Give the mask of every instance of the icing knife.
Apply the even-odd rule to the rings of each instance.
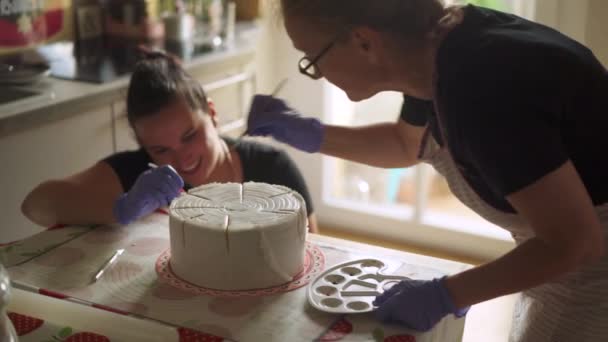
[[[117,249],[110,259],[107,260],[96,273],[93,278],[93,282],[97,282],[105,272],[108,269],[114,264],[120,255],[124,253],[125,249]]]

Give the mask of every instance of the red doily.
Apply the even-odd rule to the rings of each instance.
[[[303,287],[324,270],[325,258],[323,253],[319,247],[307,241],[304,263],[302,272],[295,276],[293,280],[284,284],[264,289],[240,290],[219,290],[206,288],[193,284],[181,279],[173,273],[169,262],[171,256],[169,248],[159,256],[156,262],[156,272],[163,281],[180,290],[199,295],[208,295],[218,297],[264,296],[287,292]]]

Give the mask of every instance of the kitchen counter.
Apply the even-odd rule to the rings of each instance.
[[[125,97],[130,76],[126,75],[113,81],[100,84],[63,80],[52,77],[44,80],[37,84],[22,89],[33,91],[40,94],[0,105],[0,137],[34,126],[39,125],[61,119],[95,107],[121,100]],[[191,73],[200,75],[217,69],[219,65],[238,65],[253,60],[258,30],[256,23],[238,23],[235,42],[229,47],[224,47],[184,62],[185,68]]]

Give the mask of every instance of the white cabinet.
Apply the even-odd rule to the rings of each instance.
[[[0,243],[16,240],[32,234],[41,229],[21,215],[20,206],[27,193],[33,189],[36,185],[45,180],[64,177],[79,171],[93,164],[102,158],[112,153],[112,124],[110,106],[106,106],[95,109],[77,113],[69,117],[46,124],[29,128],[0,138],[0,160],[2,160],[2,168],[0,180],[0,188],[2,192],[0,199]]]
[[[207,93],[209,99],[213,100],[218,116],[218,123],[220,127],[220,132],[227,134],[233,133],[244,129],[244,124],[248,109],[254,89],[254,79],[253,74],[243,71],[230,74],[219,80],[215,81],[210,81],[200,80]]]
[[[256,89],[255,66],[252,62],[253,55],[248,55],[237,59],[229,60],[211,66],[200,68],[190,68],[189,73],[199,81],[203,87],[209,99],[213,100],[218,116],[218,123],[220,134],[231,136],[236,136],[244,130],[247,113],[250,103]]]
[[[209,98],[213,101],[218,115],[218,123],[220,134],[236,137],[244,130],[247,111],[255,91],[255,74],[251,69],[252,65],[250,59],[237,63],[216,63],[213,67],[193,68],[187,71],[200,82]],[[126,113],[126,105],[125,100],[115,101],[111,106],[114,129],[114,150],[118,152],[129,150],[135,150],[139,148],[132,130],[129,125]]]
[[[205,88],[208,98],[212,100],[218,114],[218,122],[219,130],[221,134],[234,137],[239,135],[245,129],[245,119],[250,102],[253,95],[254,87],[253,83],[255,79],[251,73],[245,72],[236,72],[234,73],[225,74],[223,78],[213,80],[208,77],[203,77],[197,78]],[[138,150],[139,146],[127,119],[125,101],[121,100],[111,104],[112,116],[114,131],[114,151],[118,152],[130,150]]]

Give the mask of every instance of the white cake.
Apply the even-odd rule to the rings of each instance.
[[[222,184],[214,183],[192,189],[172,202],[170,209],[171,267],[174,273],[183,280],[202,287],[221,290],[244,290],[268,288],[289,282],[303,269],[307,228],[307,219],[305,202],[298,193],[284,186],[249,182],[244,184],[232,183]]]

